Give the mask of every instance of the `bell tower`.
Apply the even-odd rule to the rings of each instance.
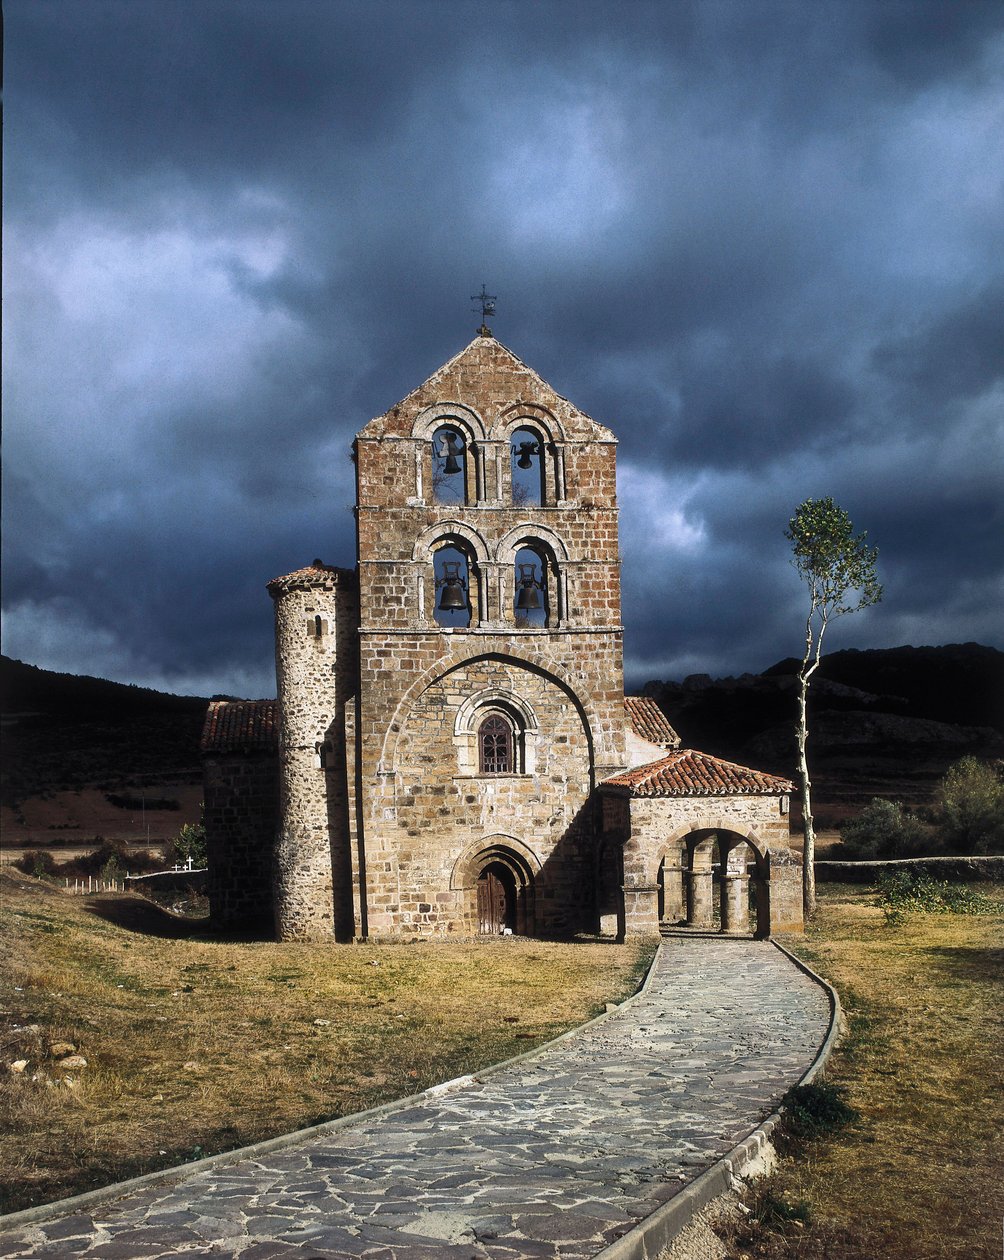
[[[478,885],[489,866],[496,871],[514,930],[573,930],[589,909],[595,853],[592,787],[624,764],[624,724],[614,435],[563,399],[481,324],[477,338],[401,402],[365,426],[356,439],[359,599],[359,853],[363,852],[371,934],[478,932],[489,897]]]

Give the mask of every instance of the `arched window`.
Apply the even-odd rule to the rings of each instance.
[[[541,506],[544,501],[544,444],[541,435],[534,429],[522,427],[514,431],[511,438],[511,472],[512,502],[514,506],[524,507]]]
[[[443,425],[436,429],[432,437],[432,481],[433,501],[439,504],[465,505],[468,501],[467,441],[459,428],[449,425]]]
[[[523,547],[516,551],[514,567],[514,586],[513,609],[515,625],[520,628],[545,628],[549,625],[550,607],[548,584],[548,563],[545,555],[532,548]]]
[[[484,774],[513,774],[515,770],[513,729],[509,721],[497,713],[493,713],[480,724],[478,731],[479,773]]]
[[[469,627],[472,619],[472,608],[470,586],[470,568],[466,554],[456,546],[443,546],[435,552],[433,559],[435,601],[434,606],[434,619],[440,625],[446,627]]]

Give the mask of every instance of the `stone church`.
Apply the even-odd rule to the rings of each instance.
[[[221,928],[273,932],[280,939],[338,940],[520,934],[555,936],[602,930],[624,936],[655,934],[663,923],[765,935],[801,926],[800,870],[787,849],[790,782],[682,747],[654,700],[624,697],[615,436],[554,391],[483,326],[472,342],[402,401],[366,425],[355,439],[357,564],[343,569],[317,561],[267,584],[275,608],[277,700],[212,702],[202,740],[212,915]]]

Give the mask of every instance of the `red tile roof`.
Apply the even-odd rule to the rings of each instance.
[[[652,743],[678,749],[681,740],[654,699],[647,697],[624,696],[625,708],[631,728],[637,736]]]
[[[608,778],[599,786],[624,790],[627,795],[643,797],[765,795],[785,794],[794,791],[793,784],[788,780],[726,761],[692,749],[680,749],[661,759]]]
[[[355,584],[357,576],[355,570],[328,565],[316,559],[311,565],[273,579],[267,583],[267,589],[274,594],[306,586],[311,588],[322,587],[330,589],[337,585]]]
[[[211,701],[208,707],[199,749],[203,754],[254,753],[276,754],[278,750],[278,701],[270,699],[252,700]]]

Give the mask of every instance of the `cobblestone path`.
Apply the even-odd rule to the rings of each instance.
[[[382,1114],[268,1153],[186,1173],[89,1209],[0,1235],[0,1257],[101,1257],[105,1260],[206,1256],[225,1260],[342,1260],[529,1260],[536,1257],[589,1258],[660,1206],[749,1133],[809,1066],[828,1029],[826,994],[768,942],[671,938],[663,943],[646,992],[614,1013],[524,1060]]]

